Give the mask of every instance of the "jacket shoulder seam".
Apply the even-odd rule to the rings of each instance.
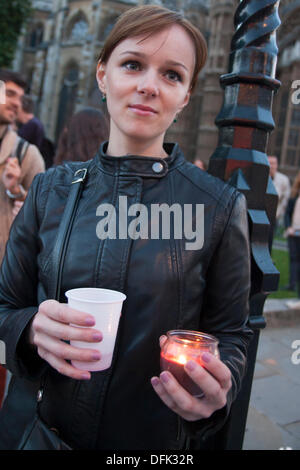
[[[228,183],[224,182],[224,187],[223,187],[221,192],[217,195],[212,192],[207,190],[206,188],[202,188],[201,186],[197,184],[187,175],[182,171],[182,167],[178,167],[177,170],[190,182],[199,190],[204,192],[209,195],[215,200],[220,203],[225,207],[226,207],[229,201],[227,201],[227,204],[223,202],[223,198],[225,191],[233,193],[229,196],[229,200],[231,199],[232,195],[237,192],[236,188],[235,188]]]

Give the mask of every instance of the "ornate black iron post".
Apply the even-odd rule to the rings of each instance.
[[[278,197],[269,174],[269,166],[266,153],[269,134],[274,127],[272,115],[272,102],[274,93],[281,84],[275,78],[275,73],[277,57],[276,30],[280,24],[278,13],[279,0],[243,0],[238,6],[235,16],[236,31],[232,39],[228,73],[220,77],[220,82],[224,89],[224,100],[222,108],[215,121],[219,129],[219,140],[218,145],[210,160],[208,172],[224,180],[228,181],[244,194],[247,199],[252,261],[252,280],[250,298],[250,314],[249,325],[254,331],[254,336],[250,346],[248,371],[243,383],[241,392],[233,406],[227,423],[217,436],[214,446],[220,449],[242,449],[260,331],[265,325],[263,309],[267,295],[278,288],[279,274],[272,262],[269,249],[269,233],[275,220]]]

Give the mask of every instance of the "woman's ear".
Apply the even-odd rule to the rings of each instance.
[[[191,93],[189,90],[186,95],[183,103],[181,107],[180,106],[180,111],[182,111],[187,104],[188,104],[190,99]]]
[[[97,67],[96,77],[98,85],[99,88],[102,93],[106,93],[105,79],[106,77],[105,68],[105,64],[99,61]]]

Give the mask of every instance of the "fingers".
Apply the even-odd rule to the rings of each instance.
[[[31,327],[30,336],[32,344],[36,345],[38,354],[59,372],[72,378],[83,379],[89,379],[90,375],[88,371],[81,371],[67,362],[69,360],[84,362],[89,362],[101,360],[101,354],[97,350],[90,348],[81,348],[73,346],[65,342],[74,340],[92,343],[102,341],[102,333],[94,328],[88,328],[95,324],[95,319],[91,315],[72,309],[66,304],[62,304],[54,300],[47,300],[40,305],[39,309],[32,322]]]
[[[12,211],[13,215],[16,216],[19,212],[24,203],[25,202],[21,201],[16,200],[14,203]]]
[[[231,387],[231,373],[229,369],[221,360],[217,358],[213,355],[207,352],[205,352],[201,357],[204,369],[202,368],[191,367],[190,369],[194,369],[194,371],[187,371],[192,378],[191,374],[203,371],[207,371],[210,373],[205,375],[206,381],[211,384],[214,378],[218,383],[221,388],[228,391]],[[201,383],[201,389],[202,387],[202,381]]]
[[[154,376],[151,380],[152,386],[163,402],[173,411],[178,414],[183,418],[189,421],[194,421],[206,417],[205,411],[202,411],[201,401],[191,395],[182,387],[178,383],[174,377],[170,372],[165,371],[160,374],[160,378]]]
[[[56,337],[54,338],[70,341],[82,341],[91,343],[100,341],[103,339],[101,331],[91,328],[80,328],[69,325],[67,326],[66,324],[57,322],[48,317],[44,317],[42,320],[38,317],[35,321],[34,326],[36,334],[46,332],[51,336]]]
[[[62,341],[58,339],[43,334],[39,334],[36,341],[36,345],[38,346],[38,349],[41,348],[45,350],[59,358],[66,360],[70,360],[85,361],[89,362],[93,361],[97,361],[101,359],[101,355],[100,352],[93,349],[81,348],[74,347],[69,344]]]
[[[77,380],[90,380],[91,376],[90,372],[77,369],[67,362],[48,351],[42,347],[39,347],[38,350],[39,355],[61,374]]]
[[[71,308],[66,304],[62,304],[54,300],[48,300],[39,305],[39,312],[51,318],[56,321],[67,324],[71,323],[75,325],[82,326],[92,326],[95,324],[95,320],[93,316],[89,314],[75,310]]]
[[[209,353],[205,353],[202,357],[205,368],[193,361],[189,361],[185,366],[185,371],[191,378],[203,391],[204,397],[201,399],[194,397],[183,388],[176,380],[170,372],[165,371],[160,374],[160,377],[153,377],[151,381],[153,388],[165,404],[175,412],[188,421],[193,421],[204,418],[208,418],[215,411],[224,407],[227,401],[227,394],[231,386],[231,375],[230,371],[226,365]]]
[[[21,170],[18,162],[17,158],[9,158],[7,161],[5,168],[5,171],[8,175],[8,173],[12,173],[13,177],[15,174],[19,175]]]
[[[41,344],[39,336],[44,334],[61,340],[65,340],[69,341],[74,340],[88,342],[97,342],[102,341],[103,337],[101,331],[88,327],[94,325],[95,321],[94,317],[88,314],[72,309],[65,304],[61,304],[54,300],[49,300],[44,302],[40,305],[38,313],[33,320],[32,324],[33,334],[33,341],[36,345]],[[85,328],[78,328],[77,325],[83,327]]]
[[[163,335],[159,338],[160,349],[161,348],[162,348],[165,343],[167,339],[167,336]]]
[[[7,165],[10,164],[16,165],[20,164],[18,163],[18,159],[19,158],[15,157],[10,156],[7,160]]]
[[[219,359],[208,353],[204,353],[201,357],[204,365],[203,367],[193,361],[189,361],[185,366],[185,370],[192,379],[202,390],[204,394],[206,404],[214,411],[224,407],[227,401],[227,394],[231,386],[231,373],[227,366]]]
[[[13,208],[12,211],[13,216],[16,217],[20,209],[16,208]]]

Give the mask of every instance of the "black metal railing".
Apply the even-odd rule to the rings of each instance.
[[[242,389],[232,407],[229,418],[220,432],[215,436],[213,447],[217,449],[237,450],[242,449],[260,333],[260,329],[265,327],[265,320],[263,316],[264,303],[269,293],[278,290],[279,273],[273,264],[270,254],[270,232],[275,221],[278,197],[269,174],[269,165],[266,153],[269,134],[275,126],[272,116],[272,104],[274,92],[279,88],[280,82],[275,77],[277,59],[276,30],[280,24],[278,13],[279,0],[243,0],[238,6],[234,19],[236,31],[232,39],[228,73],[221,76],[220,81],[224,91],[224,101],[220,112],[215,121],[219,129],[219,139],[217,147],[210,159],[208,171],[235,186],[247,198],[251,249],[251,281],[249,326],[253,329],[254,335],[250,345],[248,359],[248,369],[242,385]]]

